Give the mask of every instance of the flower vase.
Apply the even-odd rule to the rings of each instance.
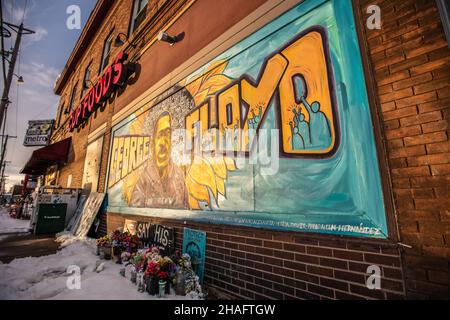
[[[167,281],[163,280],[159,280],[158,285],[158,297],[160,298],[164,297],[166,291],[166,287],[168,283]]]
[[[107,246],[108,247],[102,247],[104,254],[103,252],[104,256],[105,261],[106,260],[110,260],[111,258],[111,247]]]
[[[120,248],[116,247],[113,247],[112,250],[112,257],[114,262],[118,264],[122,263],[121,262],[121,252]]]
[[[171,285],[170,281],[166,281],[165,289],[165,293],[166,295],[170,295],[170,289]]]
[[[145,290],[144,273],[142,272],[138,272],[136,276],[136,280],[139,292],[144,292]]]
[[[183,272],[179,271],[177,274],[176,281],[176,294],[179,295],[184,296],[185,294],[185,277]]]
[[[98,251],[99,251],[99,255],[100,259],[105,259],[105,248],[103,247],[97,247]]]
[[[137,273],[135,269],[133,268],[130,272],[130,281],[134,284],[136,284],[137,280]]]
[[[158,279],[157,277],[149,276],[146,280],[146,290],[150,295],[154,295],[158,294],[159,288]]]

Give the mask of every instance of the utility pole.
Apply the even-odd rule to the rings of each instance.
[[[1,173],[0,181],[3,183],[4,177],[4,172],[6,164],[5,158],[6,156],[6,152],[8,140],[12,138],[17,138],[17,136],[11,136],[7,135],[5,136],[4,137],[4,142],[2,148],[0,159]]]
[[[3,22],[3,24],[7,26],[16,31],[17,35],[12,53],[11,59],[9,64],[8,73],[1,100],[0,105],[0,130],[5,122],[3,121],[5,110],[9,102],[9,98],[8,98],[13,76],[14,76],[14,71],[17,58],[19,51],[20,44],[21,40],[23,34],[30,34],[34,33],[34,31],[27,29],[23,27],[23,23],[18,26],[9,23]],[[1,26],[3,29],[3,25]]]
[[[5,176],[5,169],[6,165],[11,161],[4,161],[1,167],[1,171],[0,186],[0,196],[4,196],[3,195],[6,191],[6,178],[9,176]]]

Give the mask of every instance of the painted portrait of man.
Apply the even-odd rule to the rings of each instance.
[[[172,145],[172,131],[171,116],[169,112],[163,111],[156,120],[153,133],[152,152],[153,156],[148,162],[136,184],[133,191],[130,204],[135,207],[164,208],[178,208],[176,209],[186,208],[186,194],[183,169],[174,164],[171,158]]]

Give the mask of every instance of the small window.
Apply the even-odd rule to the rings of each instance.
[[[147,6],[148,0],[134,0],[133,11],[131,23],[131,27],[130,29],[132,34],[134,32],[145,18],[146,16]]]
[[[82,85],[81,94],[81,98],[83,98],[85,94],[86,90],[89,86],[89,82],[91,73],[90,68],[91,70],[91,63],[90,63],[85,70],[85,72]]]
[[[440,12],[443,28],[450,48],[450,4],[448,1],[444,0],[438,0],[437,2],[439,11]]]
[[[106,40],[105,41],[102,56],[99,73],[100,73],[108,66],[109,62],[111,49],[112,45],[113,37],[113,33],[111,32],[108,36]]]
[[[59,128],[61,124],[62,115],[64,112],[64,105],[63,103],[59,109],[58,117],[56,125],[56,128]]]
[[[68,108],[68,112],[70,112],[74,109],[74,105],[76,97],[77,88],[77,84],[76,83],[74,87],[73,87]]]

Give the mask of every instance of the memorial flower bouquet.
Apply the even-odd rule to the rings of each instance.
[[[112,249],[111,251],[113,259],[116,263],[121,263],[122,244],[122,240],[123,236],[121,231],[119,230],[114,230],[116,231],[112,232],[110,237],[111,239],[111,243]]]
[[[121,235],[121,231],[119,230],[114,230],[116,231],[112,232],[110,236],[112,247],[120,247]]]
[[[119,239],[121,250],[131,253],[131,252],[135,252],[138,248],[139,244],[139,239],[136,235],[132,235],[128,232],[125,232],[120,235]]]
[[[101,237],[96,240],[96,243],[98,247],[109,247],[111,245],[109,236],[108,235],[104,235],[106,236]]]
[[[111,243],[110,239],[108,235],[101,237],[96,240],[97,248],[97,255],[98,255],[103,259],[110,259],[111,251]]]
[[[146,252],[146,257],[147,261],[152,261],[157,262],[163,257],[161,257],[159,249],[156,247],[151,247],[153,248],[149,248]]]
[[[144,271],[145,271],[144,268],[146,261],[145,256],[143,252],[138,252],[133,256],[132,261],[132,263],[134,266],[137,272]]]
[[[151,261],[148,261],[145,273],[147,286],[147,292],[152,295],[154,295],[158,293],[158,284],[160,280],[165,281],[166,281],[166,289],[168,286],[169,290],[165,290],[170,292],[169,282],[167,282],[168,276],[169,275],[167,271],[161,270],[159,262],[157,261],[149,260]]]
[[[165,256],[158,261],[161,270],[162,270],[168,273],[169,278],[171,279],[174,277],[177,270],[177,266],[173,261],[172,259],[166,256]]]
[[[178,266],[183,270],[188,270],[192,269],[191,258],[189,254],[186,253],[182,255],[178,262]]]
[[[189,254],[185,253],[180,257],[178,261],[177,284],[177,293],[180,294],[180,290],[185,292],[184,294],[192,296],[202,296],[202,290],[200,285],[199,278],[195,273],[192,268],[191,258]],[[184,283],[179,283],[182,281]]]

